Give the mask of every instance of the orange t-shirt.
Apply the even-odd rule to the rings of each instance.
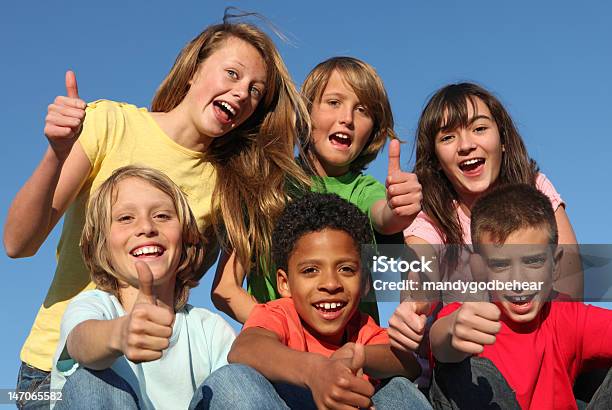
[[[295,308],[293,298],[281,298],[264,304],[260,304],[255,307],[244,325],[243,330],[248,328],[255,327],[263,328],[277,334],[282,343],[291,348],[298,351],[316,353],[329,357],[342,346],[334,345],[317,340],[304,326]],[[386,330],[377,325],[371,317],[357,310],[348,323],[345,334],[345,343],[351,342],[365,345],[388,344],[389,338]]]

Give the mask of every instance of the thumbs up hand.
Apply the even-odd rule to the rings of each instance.
[[[67,71],[65,79],[66,89],[66,96],[60,96],[56,97],[53,103],[48,106],[48,111],[45,120],[45,125],[44,132],[53,150],[59,155],[64,158],[67,156],[81,131],[85,115],[86,103],[79,98],[76,77],[73,71]]]
[[[452,347],[461,352],[472,354],[478,354],[483,352],[485,346],[494,344],[496,340],[496,336],[501,329],[501,324],[500,320],[501,312],[498,306],[489,302],[464,302],[456,312],[455,321],[452,327],[451,334],[451,343]]]
[[[138,261],[136,267],[138,274],[139,290],[132,311],[128,314],[123,326],[121,340],[121,350],[127,359],[135,363],[152,361],[161,358],[163,352],[169,345],[169,340],[172,334],[172,327],[174,320],[174,313],[158,305],[153,285],[153,274],[146,263]]]
[[[425,331],[427,317],[422,311],[429,311],[429,304],[425,302],[404,301],[397,307],[389,321],[389,325],[388,332],[391,346],[401,351],[417,351],[422,341]]]
[[[371,408],[371,397],[375,391],[373,386],[362,377],[366,359],[364,345],[349,342],[332,354],[329,359],[323,358],[316,360],[317,365],[313,372],[307,385],[310,389],[318,409],[355,408]]]
[[[386,181],[387,195],[387,204],[395,216],[402,217],[414,216],[421,210],[422,190],[421,186],[415,174],[402,171],[400,164],[400,144],[398,140],[391,140],[389,147],[389,152],[388,173]]]

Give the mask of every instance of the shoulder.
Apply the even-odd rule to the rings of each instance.
[[[442,235],[432,219],[424,212],[420,211],[414,220],[403,232],[405,238],[412,236],[420,238],[430,244],[443,244],[444,242]]]
[[[535,185],[537,189],[548,197],[551,202],[555,211],[556,211],[558,207],[565,204],[560,195],[550,180],[542,173],[538,173],[536,177]]]
[[[244,325],[243,329],[251,327],[259,327],[273,331],[280,335],[285,335],[289,333],[289,328],[300,327],[300,320],[294,305],[292,298],[280,298],[263,304],[256,305]]]
[[[366,314],[358,311],[355,319],[350,322],[347,326],[349,326],[347,333],[349,334],[349,340],[352,340],[355,336],[351,337],[350,335],[356,335],[356,342],[366,345],[373,344],[384,344],[389,343],[388,333],[386,329],[379,326],[373,319],[373,318]]]
[[[235,332],[229,323],[218,314],[210,311],[204,308],[196,308],[190,305],[186,305],[181,311],[186,317],[188,325],[191,323],[195,323],[199,331],[203,332],[207,336],[211,336],[217,338],[235,338]]]
[[[124,112],[132,112],[141,111],[147,112],[147,108],[140,108],[132,104],[124,102],[119,102],[103,99],[88,102],[86,112],[98,112],[96,113],[111,112],[117,113]]]
[[[96,289],[92,290],[85,291],[79,294],[72,299],[68,307],[75,307],[88,305],[97,306],[106,310],[117,310],[114,309],[119,302],[116,297],[109,293],[105,291]]]

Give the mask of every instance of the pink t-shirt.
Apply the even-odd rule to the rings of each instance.
[[[445,244],[441,233],[437,228],[434,223],[424,212],[420,212],[411,225],[404,230],[404,237],[414,236],[422,239],[431,244]],[[550,199],[554,211],[556,211],[560,205],[564,205],[563,200],[550,181],[540,172],[536,178],[536,188]],[[463,234],[463,240],[465,244],[471,244],[471,219],[461,208],[457,206],[457,212],[462,230]]]

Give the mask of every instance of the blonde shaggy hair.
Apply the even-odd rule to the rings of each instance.
[[[345,82],[351,87],[361,102],[367,109],[373,120],[373,129],[366,144],[360,153],[349,166],[350,170],[354,172],[360,172],[366,169],[369,163],[373,161],[384,146],[387,139],[397,139],[394,129],[394,122],[390,103],[383,82],[373,67],[357,58],[340,56],[331,58],[319,64],[309,73],[302,86],[301,92],[306,104],[309,113],[311,113],[313,105],[320,102],[325,89],[333,72],[337,71]],[[307,140],[303,144],[308,155],[313,155],[311,141]]]
[[[201,268],[205,257],[204,238],[199,232],[195,218],[182,191],[162,172],[150,168],[137,166],[125,166],[114,171],[112,175],[104,182],[100,186],[90,198],[80,244],[83,259],[97,288],[108,292],[120,299],[119,291],[121,286],[117,278],[117,273],[112,263],[112,259],[108,244],[108,237],[112,220],[112,208],[117,196],[117,187],[120,182],[129,178],[138,178],[158,189],[170,197],[174,205],[182,229],[182,246],[179,263],[176,273],[176,279],[174,297],[174,310],[180,310],[187,302],[190,288],[197,286]]]

